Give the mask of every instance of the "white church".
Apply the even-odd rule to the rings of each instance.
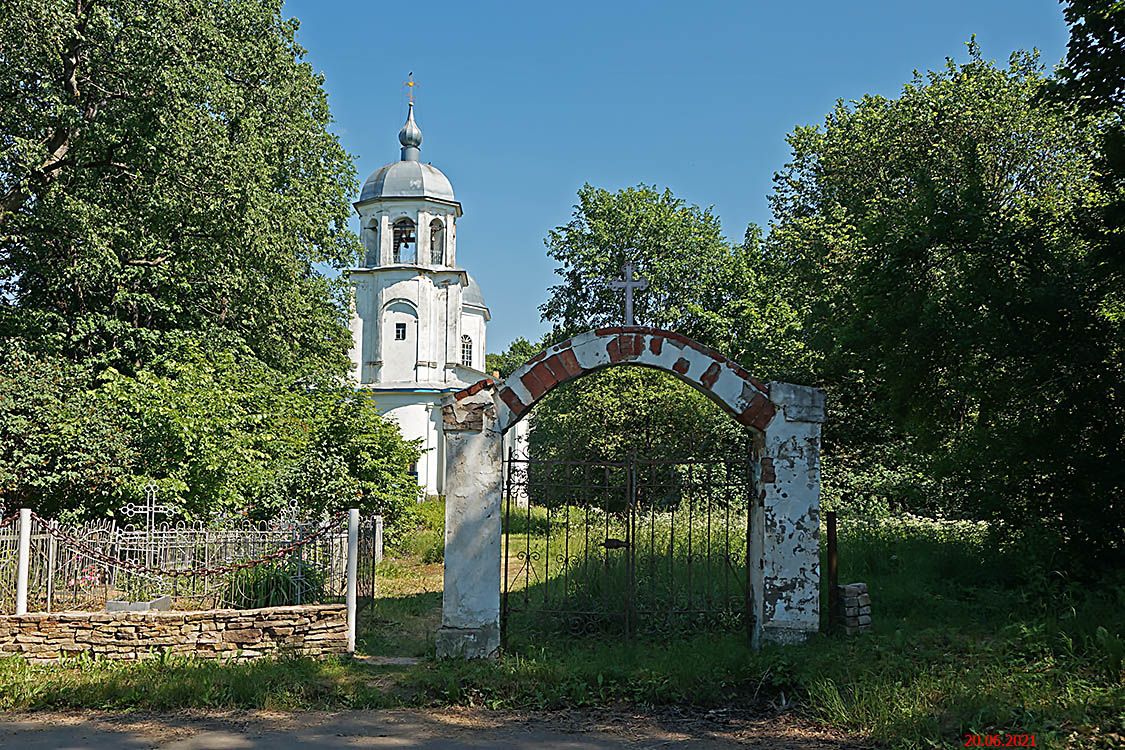
[[[491,315],[478,285],[465,269],[458,266],[457,223],[463,212],[448,178],[434,165],[420,161],[422,134],[414,118],[414,102],[399,133],[400,159],[381,167],[366,180],[355,206],[360,218],[361,238],[366,254],[363,266],[347,271],[354,288],[351,357],[359,387],[372,395],[381,413],[397,422],[405,438],[421,440],[422,456],[416,468],[419,483],[429,495],[444,493],[445,461],[440,404],[447,395],[485,378],[486,330]]]

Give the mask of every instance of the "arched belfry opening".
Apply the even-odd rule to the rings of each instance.
[[[445,265],[445,225],[441,220],[435,218],[430,223],[430,261],[431,265],[438,266]]]
[[[447,481],[445,582],[442,626],[438,634],[439,656],[489,657],[500,648],[502,618],[510,609],[502,598],[511,593],[512,552],[501,522],[514,490],[511,459],[503,455],[502,439],[544,396],[560,385],[606,367],[646,367],[666,372],[700,391],[754,435],[746,454],[726,463],[726,473],[709,466],[708,480],[681,466],[649,466],[625,462],[596,468],[606,480],[600,484],[578,479],[587,470],[563,466],[564,481],[528,478],[546,509],[548,523],[553,513],[568,526],[574,517],[569,497],[550,498],[557,487],[600,493],[611,503],[598,510],[607,530],[598,550],[603,571],[616,564],[625,572],[624,602],[619,615],[628,634],[632,618],[643,614],[636,604],[639,584],[652,588],[651,602],[673,600],[676,613],[689,611],[677,599],[675,575],[644,577],[647,557],[660,547],[654,540],[670,529],[654,520],[659,512],[671,523],[698,507],[705,514],[740,512],[745,529],[737,556],[729,546],[719,555],[725,566],[738,559],[740,574],[720,578],[743,588],[721,600],[713,587],[701,593],[700,612],[720,616],[738,609],[752,641],[798,642],[819,627],[819,438],[824,415],[824,393],[814,388],[756,380],[743,367],[714,351],[674,332],[633,325],[592,330],[542,351],[502,381],[483,380],[450,396],[443,404],[442,415],[451,471]],[[570,550],[532,550],[529,545],[522,555],[563,555],[561,587],[565,593],[587,560],[571,560]],[[692,494],[707,490],[728,499],[718,505],[685,505],[685,488]],[[731,465],[745,467],[740,477],[731,476]],[[707,530],[708,555],[713,534]],[[668,546],[677,545],[673,531]]]
[[[413,264],[417,262],[417,233],[415,224],[410,218],[400,218],[393,224],[392,249],[393,263]]]

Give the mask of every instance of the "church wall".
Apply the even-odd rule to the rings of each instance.
[[[354,290],[354,316],[350,324],[355,348],[350,355],[357,366],[356,377],[363,384],[411,381],[430,383],[446,383],[456,378],[451,368],[461,365],[461,334],[467,331],[474,341],[474,368],[483,371],[485,347],[485,313],[471,308],[458,313],[462,308],[463,272],[449,271],[421,272],[412,267],[391,267],[368,271],[356,270],[351,273]],[[406,357],[395,337],[396,322],[406,322],[414,347]]]
[[[445,325],[444,340],[441,345],[444,352],[444,360],[441,365],[446,369],[460,365],[460,354],[461,316],[455,312],[462,309],[462,287],[458,284],[449,284],[445,292],[448,296],[448,310],[450,314],[445,318]]]
[[[353,293],[349,305],[349,321],[348,325],[351,336],[351,344],[348,355],[352,365],[350,376],[357,382],[362,382],[363,372],[363,335],[364,321],[358,311],[358,295]]]
[[[405,299],[399,298],[387,303],[382,319],[382,329],[380,333],[383,342],[382,363],[380,372],[381,380],[385,382],[404,382],[416,380],[419,345],[419,340],[424,336],[416,306]]]
[[[380,413],[398,424],[400,431],[407,440],[419,439],[422,455],[417,466],[419,484],[424,487],[427,494],[441,494],[444,475],[444,444],[440,425],[441,413],[437,405],[446,394],[409,392],[392,393],[378,392],[372,394]]]
[[[485,371],[486,335],[486,323],[483,313],[479,313],[471,309],[466,308],[462,314],[461,327],[461,334],[470,336],[473,343],[473,361],[471,366],[477,370]],[[458,351],[458,359],[460,362],[461,351],[459,346]],[[460,343],[460,335],[457,339]]]

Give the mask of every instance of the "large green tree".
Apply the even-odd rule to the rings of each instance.
[[[1120,321],[1125,321],[1125,0],[1067,0],[1064,15],[1070,27],[1070,38],[1065,62],[1043,98],[1043,107],[1057,106],[1059,102],[1077,107],[1081,112],[1100,114],[1103,120],[1101,132],[1102,147],[1094,170],[1108,199],[1102,208],[1085,217],[1084,228],[1096,250],[1097,260],[1102,270],[1102,285],[1105,290],[1103,305],[1109,315]]]
[[[614,367],[587,375],[552,391],[537,404],[532,412],[533,428],[530,434],[530,448],[534,458],[567,461],[616,461],[631,457],[676,460],[748,457],[749,442],[745,431],[707,397],[668,374],[638,367]]]
[[[0,505],[30,507],[45,515],[96,516],[114,513],[123,503],[139,501],[148,482],[158,483],[162,501],[171,505],[179,516],[205,520],[220,512],[266,518],[293,502],[311,513],[357,507],[382,514],[391,528],[409,515],[419,490],[408,468],[419,456],[417,445],[403,440],[396,426],[379,418],[374,400],[343,383],[319,382],[271,368],[244,352],[213,348],[186,337],[133,376],[109,368],[93,376],[90,365],[25,350],[18,341],[0,345]]]
[[[718,218],[709,210],[688,204],[668,191],[643,185],[614,192],[588,185],[581,187],[571,221],[550,231],[547,238],[548,255],[558,263],[556,272],[564,281],[551,288],[549,298],[541,308],[542,316],[559,332],[567,334],[604,325],[621,324],[623,317],[622,293],[609,287],[607,282],[620,276],[625,261],[634,261],[640,275],[649,281],[649,288],[636,296],[635,317],[637,324],[672,329],[720,349],[728,349],[734,338],[729,323],[729,308],[739,296],[743,266],[739,252],[723,239]]]
[[[346,225],[356,184],[352,163],[333,134],[323,86],[295,39],[298,23],[282,16],[282,0],[12,0],[0,15],[0,338],[0,505],[28,505],[43,512],[104,513],[136,497],[152,479],[183,515],[199,518],[221,510],[266,515],[294,499],[313,511],[356,503],[384,513],[393,525],[418,492],[408,473],[418,451],[377,415],[373,402],[343,385],[348,366],[343,286],[318,272],[318,264],[342,267],[357,258],[358,242]]]
[[[636,323],[675,330],[740,359],[760,364],[771,357],[759,345],[771,340],[765,334],[767,312],[748,303],[752,261],[760,248],[760,235],[752,228],[744,245],[732,245],[723,238],[718,218],[710,211],[689,204],[667,191],[644,185],[613,192],[587,185],[580,189],[572,220],[547,235],[548,254],[559,263],[556,272],[563,279],[542,307],[543,318],[554,326],[545,343],[586,329],[623,322],[622,292],[609,288],[606,281],[620,277],[622,264],[630,259],[650,285],[635,297]],[[671,375],[632,368],[613,368],[586,376],[551,393],[533,411],[532,452],[538,457],[577,460],[616,460],[632,453],[648,458],[700,458],[730,455],[732,451],[745,450],[744,437],[730,418],[704,396]],[[535,354],[523,346],[518,355]]]
[[[346,342],[328,282],[314,271],[314,262],[345,264],[356,255],[357,242],[345,225],[356,178],[349,158],[327,127],[330,117],[322,85],[294,39],[298,22],[281,17],[282,0],[13,0],[0,18],[0,334],[25,336],[74,358],[94,358],[127,371],[139,367],[161,349],[166,331],[220,329],[246,343],[262,360],[281,368],[339,366]]]
[[[546,341],[534,344],[523,337],[518,337],[505,350],[499,353],[491,353],[486,355],[486,369],[490,374],[494,372],[499,373],[500,377],[505,378],[521,365],[540,351],[547,345]]]
[[[914,78],[897,99],[869,96],[853,104],[839,103],[820,127],[800,127],[789,137],[794,159],[777,177],[773,203],[775,222],[764,253],[776,289],[796,304],[802,335],[812,355],[812,367],[833,390],[838,414],[850,421],[865,420],[878,428],[835,448],[845,453],[864,441],[903,446],[943,487],[943,504],[1021,527],[1036,525],[1054,530],[1072,554],[1121,553],[1119,525],[1105,522],[1123,515],[1121,487],[1125,485],[1125,411],[1121,327],[1108,312],[1100,256],[1081,224],[1104,207],[1108,197],[1095,176],[1099,145],[1097,121],[1064,106],[1038,106],[1045,79],[1035,57],[1016,53],[1006,69],[990,64],[970,45],[970,62]]]

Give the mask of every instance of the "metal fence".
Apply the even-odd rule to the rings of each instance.
[[[315,523],[288,519],[259,523],[237,521],[218,524],[153,523],[151,512],[143,526],[119,525],[110,518],[72,527],[28,513],[26,586],[26,611],[102,610],[109,601],[144,602],[168,596],[174,609],[245,608],[299,604],[343,602],[347,594],[348,514],[341,514]],[[19,595],[21,524],[19,512],[0,521],[0,613],[16,613]],[[358,607],[370,602],[375,594],[375,566],[382,556],[382,518],[371,515],[358,523],[356,593]]]
[[[565,635],[631,638],[635,633],[659,637],[711,629],[752,629],[748,546],[754,479],[749,459],[668,461],[633,458],[617,461],[562,461],[520,458],[512,454],[507,458],[501,586],[501,630],[505,649],[536,644],[541,637]]]

